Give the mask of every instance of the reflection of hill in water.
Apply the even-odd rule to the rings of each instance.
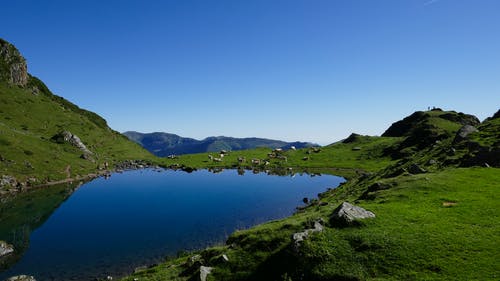
[[[51,215],[73,192],[77,186],[76,184],[62,184],[33,190],[29,192],[21,193],[12,198],[3,198],[0,207],[0,239],[14,245],[16,251],[12,254],[0,259],[0,272],[5,270],[21,258],[29,245],[31,233],[43,224]]]

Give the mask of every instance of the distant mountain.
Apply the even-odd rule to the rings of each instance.
[[[299,148],[319,146],[316,144],[305,142],[288,142],[277,140],[258,138],[237,138],[220,136],[218,137],[208,137],[202,140],[198,140],[190,138],[186,138],[173,134],[160,132],[148,133],[141,133],[133,131],[122,133],[133,141],[139,144],[152,153],[158,156],[163,157],[175,154],[175,155],[208,152],[216,152],[224,149],[230,151],[252,149],[260,147],[277,148],[289,149],[292,146]]]

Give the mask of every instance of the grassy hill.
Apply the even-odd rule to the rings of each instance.
[[[481,280],[497,280],[500,276],[500,251],[498,245],[500,234],[500,210],[498,189],[500,180],[500,166],[494,161],[486,163],[484,159],[497,159],[500,125],[498,115],[481,123],[475,122],[476,130],[457,138],[465,125],[470,125],[471,116],[451,111],[436,110],[417,113],[417,122],[412,118],[401,121],[413,123],[409,126],[395,125],[405,128],[393,136],[375,137],[352,135],[343,141],[318,149],[288,150],[280,153],[286,160],[269,157],[270,149],[235,152],[223,158],[222,162],[212,162],[205,153],[165,160],[181,165],[197,167],[228,167],[260,169],[307,170],[319,170],[339,174],[353,169],[357,172],[346,172],[351,180],[337,188],[323,193],[306,208],[299,210],[291,217],[233,233],[225,244],[170,258],[165,263],[140,271],[122,280],[199,280],[201,266],[212,267],[207,280]],[[376,218],[356,222],[354,226],[339,225],[331,219],[333,211],[345,200],[375,213]],[[324,227],[323,231],[312,233],[297,248],[292,238],[293,234],[312,228],[315,221],[321,221]],[[261,159],[270,163],[254,165],[238,162],[238,157]]]
[[[34,186],[53,181],[69,178],[77,178],[92,173],[96,173],[108,161],[108,167],[112,168],[114,164],[127,159],[139,159],[154,160],[154,156],[119,133],[114,131],[107,126],[106,121],[96,114],[80,108],[61,97],[55,95],[38,79],[28,74],[26,65],[20,68],[22,71],[16,74],[15,69],[19,69],[18,65],[26,62],[12,44],[1,39],[0,58],[0,127],[0,171],[2,176],[0,184],[0,191],[5,194],[29,186]],[[90,152],[88,154],[71,142],[54,136],[60,136],[65,131],[77,136]],[[18,77],[25,77],[24,81]]]

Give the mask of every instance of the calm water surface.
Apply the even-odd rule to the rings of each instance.
[[[166,255],[175,255],[178,251],[195,249],[223,241],[232,231],[292,214],[297,206],[301,205],[304,197],[313,198],[330,187],[336,187],[344,179],[333,176],[272,176],[247,172],[244,176],[239,176],[235,170],[228,170],[218,174],[202,171],[191,173],[168,171],[141,170],[115,174],[108,180],[99,178],[82,186],[50,216],[48,220],[31,234],[30,245],[21,260],[7,271],[0,274],[0,280],[19,274],[34,275],[37,280],[91,280],[108,275],[117,276],[132,272],[135,267],[161,261]]]

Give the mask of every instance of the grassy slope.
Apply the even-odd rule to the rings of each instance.
[[[462,168],[445,170],[429,174],[400,176],[389,180],[396,185],[388,190],[379,191],[373,200],[356,200],[363,190],[355,180],[326,195],[321,201],[330,203],[324,207],[313,206],[286,219],[257,226],[249,230],[235,232],[228,240],[228,246],[222,246],[201,251],[207,264],[216,267],[211,280],[285,280],[287,276],[295,280],[393,280],[497,280],[500,272],[500,252],[498,248],[500,213],[498,186],[500,179],[500,168]],[[323,232],[312,236],[302,246],[299,254],[295,254],[291,246],[291,235],[306,228],[313,220],[321,217],[327,219],[334,208],[344,200],[353,201],[377,214],[377,218],[366,222],[364,227],[342,228],[329,227]],[[192,276],[186,273],[185,261],[188,257],[182,257],[123,279],[130,280],[138,277],[142,280],[187,280]],[[228,263],[217,262],[218,256],[224,253],[230,258]],[[447,207],[448,201],[456,204]]]
[[[127,159],[155,159],[149,153],[117,132],[111,130],[106,124],[104,120],[93,113],[81,109],[59,97],[53,95],[47,90],[35,96],[30,90],[8,85],[0,80],[0,154],[3,159],[0,163],[1,174],[14,176],[20,181],[24,181],[30,177],[36,177],[39,183],[66,178],[66,166],[71,165],[71,176],[88,174],[96,171],[97,166],[105,162],[113,163]],[[58,144],[50,140],[53,135],[63,130],[67,130],[77,135],[90,150],[95,153],[95,163],[80,158],[81,151],[69,144]],[[33,80],[39,85],[39,81]]]
[[[285,151],[279,155],[287,157],[287,161],[274,158],[269,158],[267,154],[271,152],[271,149],[263,148],[232,152],[223,158],[222,162],[214,162],[208,159],[208,154],[218,158],[219,155],[212,153],[205,153],[185,155],[180,156],[176,159],[165,159],[163,163],[168,166],[177,164],[195,168],[236,168],[240,167],[250,169],[280,169],[291,168],[297,171],[318,171],[326,173],[333,173],[349,177],[353,176],[353,170],[361,170],[374,172],[394,162],[391,158],[383,155],[383,149],[388,146],[392,145],[400,139],[398,138],[370,137],[365,137],[355,143],[338,143],[323,147],[320,151],[314,152],[314,149],[300,149],[295,151],[291,150]],[[251,159],[259,159],[265,161],[269,161],[270,165],[252,165]],[[242,163],[237,162],[239,157],[245,157],[246,161]],[[361,150],[352,151],[353,147],[359,147]],[[304,157],[309,158],[304,161]]]
[[[215,268],[207,280],[497,280],[500,276],[500,255],[498,240],[500,236],[500,210],[498,190],[500,179],[500,168],[457,168],[459,159],[468,152],[446,153],[452,145],[453,134],[460,126],[432,116],[426,122],[425,127],[447,134],[448,138],[419,150],[414,148],[410,142],[404,147],[405,140],[400,138],[384,138],[362,137],[350,144],[338,143],[324,148],[318,153],[306,154],[307,150],[288,152],[288,163],[277,162],[270,165],[295,167],[299,169],[334,167],[355,168],[375,172],[366,176],[355,177],[339,188],[326,192],[309,207],[286,219],[271,222],[233,233],[226,244],[199,251],[205,265]],[[162,264],[127,277],[122,280],[194,280],[198,273],[197,266],[189,267],[186,262],[194,253],[166,261]],[[343,201],[353,202],[377,214],[375,219],[366,221],[362,227],[339,228],[329,224],[328,219],[335,208]],[[309,228],[317,218],[324,218],[327,226],[323,232],[314,234],[302,244],[298,253],[294,250],[291,237],[293,233]],[[206,162],[207,154],[183,156],[179,159],[170,160],[201,167],[220,163]],[[256,150],[249,152],[238,152],[223,161],[227,166],[236,165],[236,157],[241,154],[248,157],[264,158],[269,150]],[[383,156],[386,147],[405,149],[405,156],[395,161]],[[476,140],[483,138],[489,143],[498,130],[488,125],[489,132],[474,133],[471,138]],[[429,173],[413,175],[405,171],[411,163],[417,163],[427,169]],[[388,189],[367,191],[374,183],[384,184]],[[229,258],[229,262],[221,262],[219,257],[225,253]],[[362,147],[358,152],[351,149],[355,146]],[[310,156],[310,160],[302,161],[302,156]],[[436,164],[427,164],[431,159],[436,160]]]

